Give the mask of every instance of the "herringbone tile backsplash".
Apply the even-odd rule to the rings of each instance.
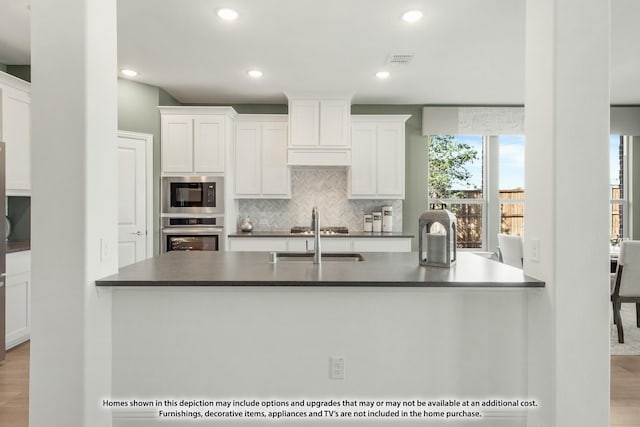
[[[346,226],[351,231],[363,231],[363,225],[362,214],[381,210],[381,206],[393,206],[393,231],[402,231],[402,200],[347,200],[347,168],[304,168],[300,167],[292,169],[292,198],[288,200],[239,199],[239,209],[240,219],[249,216],[253,222],[255,231],[289,230],[294,225],[310,226],[311,212],[313,206],[318,206],[320,214],[320,226]]]

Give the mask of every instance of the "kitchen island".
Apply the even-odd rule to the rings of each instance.
[[[270,262],[269,254],[260,252],[236,252],[174,251],[123,268],[116,274],[97,281],[96,286],[325,286],[354,286],[365,287],[380,286],[403,287],[485,287],[494,288],[517,287],[544,287],[544,282],[525,276],[522,271],[468,252],[459,253],[457,262],[450,268],[419,266],[417,253],[369,253],[359,254],[365,259],[357,261],[355,257],[326,253],[322,255],[335,255],[319,264],[313,264],[310,258],[302,259],[295,254],[283,253],[277,258],[277,262]]]
[[[363,253],[364,261],[325,261],[320,265],[282,258],[273,265],[267,253],[237,253],[173,252],[123,268],[118,274],[96,281],[98,293],[108,293],[112,299],[112,399],[165,400],[198,399],[315,400],[392,399],[526,399],[528,379],[528,300],[540,297],[541,282],[523,275],[522,271],[469,253],[460,253],[457,263],[450,269],[418,266],[418,253]],[[159,418],[157,408],[112,408],[114,427],[166,425],[167,418]],[[525,426],[528,412],[523,408],[510,409],[482,408],[482,417],[473,421],[476,426]],[[313,419],[288,420],[288,425],[370,425],[372,420]],[[343,379],[334,379],[330,366],[332,358],[343,360]],[[429,420],[429,426],[458,425],[456,421]],[[265,419],[242,419],[242,424],[264,425]],[[425,420],[403,420],[407,425],[424,424]]]

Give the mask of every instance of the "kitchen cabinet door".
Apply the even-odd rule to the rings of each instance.
[[[315,250],[315,241],[313,237],[307,237],[305,238],[297,237],[288,239],[287,246],[287,250],[290,252],[307,252]]]
[[[10,194],[12,190],[28,193],[31,189],[30,172],[30,93],[10,86],[5,86],[0,83],[1,101],[0,110],[2,114],[0,125],[0,140],[6,142],[6,189]]]
[[[283,196],[290,197],[291,180],[290,179],[290,169],[287,162],[287,123],[273,123],[271,124],[263,124],[262,129],[262,152],[261,161],[262,195],[266,197],[273,196]]]
[[[404,198],[405,151],[404,128],[404,123],[400,124],[393,123],[389,124],[378,124],[377,131],[377,147],[376,154],[377,176],[377,197]]]
[[[376,193],[377,172],[376,174],[376,141],[377,135],[376,130],[376,124],[353,124],[351,141],[352,145],[352,165],[350,171],[350,194],[353,196],[374,196]]]
[[[261,237],[257,238],[245,237],[241,237],[237,238],[229,238],[229,251],[247,252],[283,252],[287,250],[287,240],[284,238],[265,238]],[[267,259],[265,256],[265,263]]]
[[[320,103],[320,131],[319,144],[323,146],[336,146],[345,147],[349,146],[350,102],[345,100],[322,100]]]
[[[162,137],[161,140],[161,161],[163,173],[189,173],[193,172],[193,120],[191,116],[185,115],[162,115],[161,126]]]
[[[319,119],[320,105],[317,100],[291,100],[289,104],[289,114],[290,136],[289,146],[317,146],[319,143],[319,129],[320,123]]]
[[[359,115],[352,117],[351,133],[352,155],[352,164],[349,175],[348,197],[356,199],[404,199],[405,151],[405,122],[411,116],[403,115]]]
[[[237,198],[290,198],[290,171],[287,161],[287,121],[265,122],[240,122],[236,124],[235,161],[235,194]]]
[[[235,164],[234,172],[235,176],[235,195],[254,196],[259,197],[261,193],[261,125],[256,123],[252,124],[243,124],[236,124]]]
[[[193,116],[193,172],[198,173],[209,173],[224,172],[225,160],[225,146],[224,117],[213,115]]]
[[[31,294],[30,283],[31,273],[30,275],[31,251],[24,251],[15,253],[7,254],[6,258],[7,264],[6,289],[6,349],[11,348],[29,339],[30,337],[30,316],[31,304],[30,300]]]

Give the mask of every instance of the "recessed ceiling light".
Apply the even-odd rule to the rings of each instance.
[[[377,78],[381,79],[385,79],[389,77],[390,75],[391,74],[387,71],[380,71],[375,74]]]
[[[402,15],[402,19],[406,22],[411,23],[415,22],[421,19],[423,15],[422,11],[416,10],[411,10],[406,12]]]
[[[130,69],[122,69],[121,72],[124,75],[128,77],[134,77],[138,75],[138,72],[134,70]]]
[[[263,74],[262,71],[256,69],[252,69],[247,72],[249,76],[256,79],[262,77]]]
[[[238,12],[232,9],[226,8],[222,8],[217,11],[217,15],[222,19],[226,21],[233,21],[237,19],[239,15]]]

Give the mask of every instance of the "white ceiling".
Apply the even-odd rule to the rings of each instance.
[[[118,59],[120,68],[135,68],[140,74],[135,80],[161,87],[183,103],[285,103],[283,92],[304,91],[352,92],[354,103],[433,104],[522,104],[524,100],[524,0],[180,0],[118,0]],[[640,104],[640,0],[612,0],[612,51],[611,88],[612,104]],[[0,6],[0,64],[29,64],[29,19],[28,0],[2,0]],[[240,13],[239,19],[231,23],[221,21],[214,13],[221,7],[232,7]],[[415,58],[407,65],[388,66],[385,62],[389,54],[412,54]],[[399,17],[408,9],[421,9],[425,17],[417,23],[407,25]],[[265,75],[259,80],[250,79],[245,72],[258,67]],[[391,77],[382,82],[373,75],[382,68],[391,71]]]

